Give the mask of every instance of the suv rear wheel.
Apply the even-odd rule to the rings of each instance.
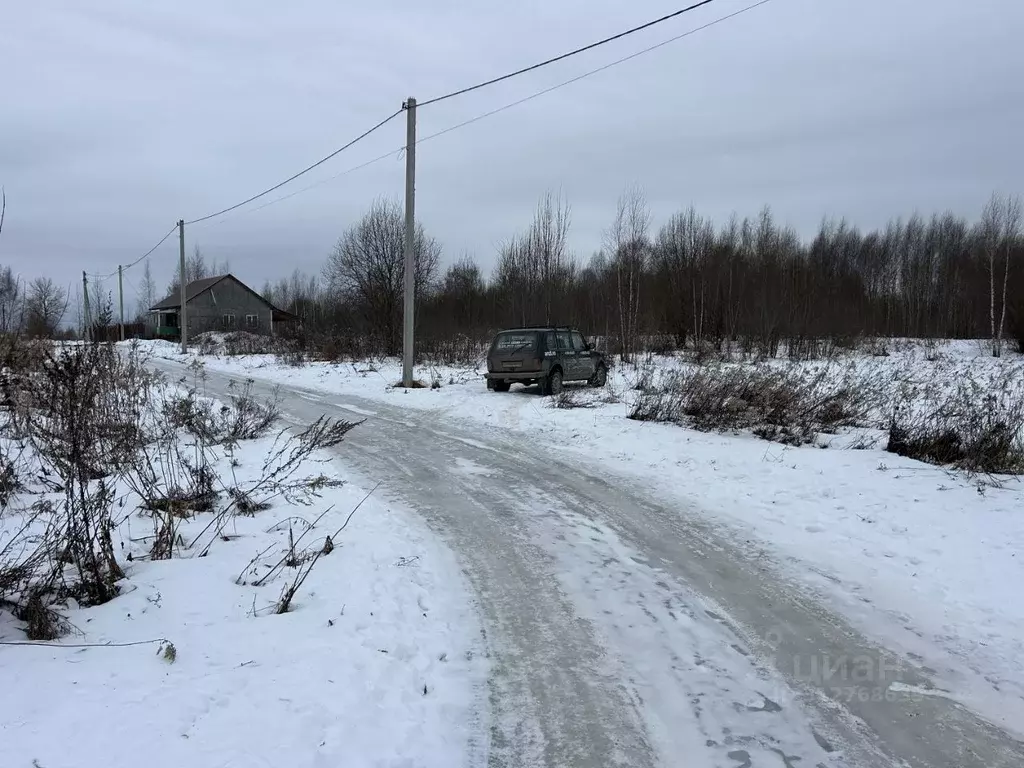
[[[493,390],[497,392],[508,392],[510,389],[511,383],[506,381],[493,381]]]
[[[557,395],[562,391],[563,385],[563,376],[560,369],[554,369],[546,380],[541,382],[541,391],[542,395]]]

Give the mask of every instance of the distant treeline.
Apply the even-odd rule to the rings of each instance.
[[[482,339],[500,327],[554,322],[572,324],[608,338],[627,356],[637,350],[641,339],[657,337],[700,349],[736,341],[761,354],[775,355],[781,346],[822,338],[897,337],[993,338],[993,352],[1002,351],[1002,339],[1024,337],[1024,242],[1019,199],[993,196],[976,222],[948,213],[895,219],[882,229],[864,232],[845,220],[825,220],[809,242],[776,221],[768,207],[755,216],[715,223],[692,208],[681,211],[655,229],[642,192],[632,188],[623,195],[604,235],[604,247],[584,263],[568,250],[571,207],[556,194],[543,195],[530,224],[502,244],[492,275],[486,276],[470,255],[463,255],[441,274],[442,244],[417,227],[417,334],[423,345],[460,336]],[[368,339],[382,352],[397,353],[401,347],[404,231],[401,203],[378,199],[360,220],[343,233],[319,276],[295,274],[265,286],[263,292],[272,302],[301,316],[305,333],[337,334]]]

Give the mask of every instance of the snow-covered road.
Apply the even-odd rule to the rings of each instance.
[[[822,766],[1013,766],[1024,764],[1024,746],[939,693],[927,670],[876,645],[786,579],[769,559],[753,559],[700,515],[665,503],[639,480],[609,475],[607,465],[591,464],[577,452],[563,454],[531,444],[527,436],[446,420],[441,414],[324,392],[287,388],[282,390],[285,414],[305,423],[322,414],[367,419],[345,444],[345,462],[372,482],[383,481],[380,491],[417,510],[455,552],[474,589],[490,655],[489,713],[480,713],[491,726],[488,764],[498,766],[725,766],[729,767]],[[210,394],[224,393],[230,377],[208,371]],[[160,361],[162,369],[181,373],[182,367]]]

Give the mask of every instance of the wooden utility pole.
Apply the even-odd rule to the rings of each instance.
[[[178,221],[179,237],[180,301],[178,317],[181,345],[181,351],[183,355],[187,353],[186,282],[186,273],[184,227],[185,224],[183,219]]]
[[[83,269],[83,338],[87,341],[92,341],[92,329],[90,315],[90,309],[87,274]]]
[[[122,266],[118,265],[118,270],[119,308],[120,322],[120,330],[119,334],[121,342],[125,340],[125,327],[124,312],[123,289],[123,279]]]
[[[411,97],[404,104],[407,114],[406,175],[405,204],[404,271],[404,317],[403,340],[403,386],[412,388],[413,380],[415,290],[415,158],[416,132],[416,99]]]

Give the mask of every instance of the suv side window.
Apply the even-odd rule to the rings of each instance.
[[[583,352],[587,351],[586,343],[581,333],[574,331],[572,334],[572,342],[574,349],[578,352]]]
[[[557,331],[558,351],[561,352],[569,352],[573,350],[573,346],[569,332]]]
[[[545,351],[554,353],[557,350],[556,335],[554,331],[550,331],[545,334]]]

